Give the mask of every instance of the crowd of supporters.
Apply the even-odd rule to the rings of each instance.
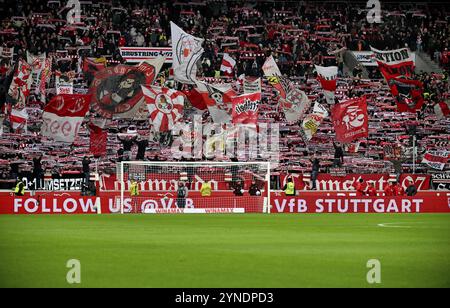
[[[0,46],[14,48],[14,60],[24,57],[27,51],[33,54],[45,53],[54,56],[52,71],[76,71],[76,90],[82,94],[88,90],[88,82],[78,68],[83,57],[106,58],[109,66],[124,62],[119,52],[119,47],[170,47],[170,20],[174,21],[187,32],[206,39],[204,46],[205,51],[199,71],[199,78],[207,78],[215,82],[227,82],[220,71],[223,51],[236,59],[235,79],[242,74],[255,77],[263,76],[262,67],[267,56],[273,55],[283,73],[302,88],[312,99],[326,105],[313,65],[337,65],[339,69],[337,100],[363,95],[369,96],[370,136],[351,148],[345,147],[340,158],[347,172],[413,172],[412,153],[412,139],[408,132],[411,127],[416,127],[419,157],[429,150],[448,150],[450,146],[449,119],[438,119],[434,111],[434,105],[449,98],[448,70],[449,20],[445,5],[383,4],[383,22],[379,24],[368,24],[365,3],[354,4],[331,2],[298,2],[232,1],[172,2],[146,0],[98,2],[82,1],[82,25],[67,26],[65,20],[68,9],[64,9],[64,1],[18,1],[6,1],[1,8]],[[36,173],[34,158],[43,156],[38,168],[56,175],[83,171],[82,158],[89,154],[89,131],[86,123],[74,144],[68,147],[39,135],[43,103],[29,100],[29,119],[28,132],[19,134],[5,128],[0,138],[0,179],[12,179],[20,173]],[[441,65],[444,74],[416,72],[425,85],[426,104],[418,114],[401,114],[397,112],[394,100],[387,86],[377,71],[371,71],[368,79],[363,77],[359,67],[352,71],[345,65],[345,50],[367,51],[371,46],[381,50],[407,47],[419,53],[427,53]],[[302,172],[311,170],[311,157],[320,158],[320,163],[314,167],[316,171],[327,172],[334,162],[335,152],[332,123],[328,118],[308,145],[299,134],[299,124],[288,124],[279,110],[276,96],[270,85],[263,81],[263,104],[260,115],[260,121],[281,123],[281,169]],[[151,132],[147,121],[132,121],[116,120],[108,123],[108,156],[91,161],[102,172],[114,172],[115,162],[125,159],[165,160],[170,159],[170,135]],[[12,64],[10,59],[1,59],[0,107],[4,108]],[[417,172],[428,172],[427,166],[420,165],[415,166]],[[401,148],[401,156],[391,155],[395,148]],[[190,121],[191,112],[186,109],[185,120]],[[49,98],[55,91],[49,88]],[[129,134],[130,126],[134,126],[133,133]],[[206,112],[204,121],[210,121]],[[166,78],[170,75],[166,66]]]

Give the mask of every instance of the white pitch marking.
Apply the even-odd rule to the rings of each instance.
[[[397,223],[386,223],[378,224],[379,227],[394,228],[412,228],[412,226],[397,226],[395,225],[407,223],[405,222],[399,222]]]

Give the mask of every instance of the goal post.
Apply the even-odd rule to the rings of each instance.
[[[117,170],[117,177],[119,181],[120,195],[116,197],[116,205],[120,206],[120,213],[144,213],[148,214],[171,213],[270,213],[270,176],[271,166],[270,162],[161,162],[136,161],[127,161],[118,163]]]

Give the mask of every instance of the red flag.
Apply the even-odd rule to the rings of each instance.
[[[207,106],[204,101],[202,93],[200,93],[198,89],[194,88],[192,89],[183,91],[192,106],[200,110],[206,110],[207,108]]]
[[[107,151],[107,131],[103,131],[103,129],[93,124],[89,124],[90,132],[90,153],[96,157],[101,157],[105,155]]]
[[[424,103],[423,92],[423,86],[422,82],[401,77],[394,77],[388,81],[391,91],[393,95],[396,99],[399,112],[415,112],[421,109]]]
[[[53,138],[54,140],[69,143],[73,143],[86,114],[89,110],[91,95],[67,95],[63,94],[54,97],[44,109],[42,131],[41,130],[42,135]]]
[[[235,92],[232,88],[231,84],[217,84],[213,85],[197,81],[197,90],[202,96],[204,104],[206,105],[211,116],[214,122],[220,124],[227,123],[231,122],[232,97],[236,96]]]
[[[232,116],[233,124],[247,124],[256,125],[258,121],[259,106],[261,102],[261,93],[250,93],[252,94],[247,94],[235,97],[232,100],[233,105]]]
[[[368,117],[366,99],[367,98],[364,97],[360,98],[355,98],[334,106],[332,112],[332,118],[336,133],[336,138],[338,142],[349,143],[360,138],[368,137]]]

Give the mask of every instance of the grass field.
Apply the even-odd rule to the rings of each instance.
[[[450,287],[450,214],[418,214],[404,215],[380,214],[256,215],[184,215],[163,216],[141,215],[53,216],[0,216],[0,287],[75,287],[66,283],[66,264],[69,259],[78,259],[81,263],[81,283],[78,287],[319,287]],[[371,286],[366,280],[367,269],[366,264],[369,259],[378,259],[381,263],[381,284]]]

